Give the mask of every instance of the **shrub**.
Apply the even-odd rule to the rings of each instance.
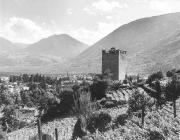
[[[58,98],[60,99],[60,102],[56,101],[58,102],[54,102],[49,105],[48,104],[48,108],[44,115],[42,117],[42,121],[45,122],[49,120],[51,120],[60,116],[68,115],[68,114],[72,113],[74,104],[73,93],[73,91],[71,90],[65,90],[61,92]]]
[[[20,94],[22,102],[23,105],[27,105],[29,107],[33,107],[34,105],[34,104],[31,100],[31,98],[29,92],[27,91],[22,90],[21,92],[20,90]]]
[[[148,133],[149,138],[147,139],[150,140],[165,140],[165,137],[158,131],[154,130],[150,130]]]
[[[153,81],[162,79],[163,77],[163,75],[162,71],[158,71],[158,72],[151,74],[148,78],[146,82],[147,84],[151,84]]]
[[[19,124],[19,129],[23,128],[28,125],[28,123],[24,121],[20,121]]]
[[[104,105],[105,108],[110,108],[117,107],[117,101],[106,101]]]
[[[106,92],[109,87],[109,83],[108,80],[96,80],[98,81],[94,81],[93,83],[90,87],[91,94],[92,100],[99,100],[105,97],[106,97]]]
[[[48,120],[51,120],[60,116],[62,117],[62,116],[66,115],[70,115],[73,113],[75,113],[81,115],[81,114],[86,116],[91,112],[97,108],[95,104],[91,103],[91,95],[87,88],[85,87],[80,87],[76,85],[71,89],[68,89],[61,92],[58,96],[58,97],[60,100],[60,102],[55,102],[48,104],[48,108],[45,114],[43,115],[42,120],[44,122]]]
[[[54,140],[53,137],[47,134],[42,134],[42,140]],[[29,140],[39,140],[39,136],[37,134],[36,136],[29,138]]]
[[[97,130],[96,133],[92,135],[88,135],[81,138],[83,139],[80,140],[106,140],[108,139],[104,138],[102,134],[100,134]]]
[[[173,76],[175,71],[174,71],[170,70],[172,71],[167,71],[166,74],[167,77],[172,77]]]
[[[0,89],[0,106],[3,105],[7,105],[5,106],[14,104],[14,101],[13,94],[7,93],[9,92],[2,89]]]
[[[119,82],[114,82],[110,87],[111,90],[117,91],[120,87],[122,84]]]
[[[116,126],[119,125],[125,125],[126,121],[129,117],[128,114],[122,114],[120,115],[116,118],[114,122]]]
[[[81,117],[80,115],[74,127],[72,136],[72,140],[74,140],[79,137],[80,138],[81,138],[86,135],[87,135],[88,132],[86,130],[86,121],[85,117],[81,115]]]
[[[180,96],[180,83],[176,81],[172,80],[171,82],[167,84],[166,89],[166,99],[173,102],[174,117],[176,117],[177,116],[176,111],[176,101]]]
[[[5,132],[3,132],[2,128],[1,130],[1,125],[0,128],[0,140],[4,140],[5,138]]]
[[[153,105],[151,101],[151,98],[143,92],[144,93],[139,93],[141,92],[137,90],[134,94],[132,94],[129,100],[129,103],[128,114],[131,115],[135,113],[138,113],[138,117],[141,117],[142,121],[142,128],[144,124],[144,118],[147,111],[147,108],[151,108],[152,104]],[[141,114],[138,112],[141,111]]]
[[[87,130],[92,133],[94,133],[96,130],[97,129],[102,132],[103,131],[105,131],[106,130],[108,125],[111,121],[111,119],[112,119],[110,115],[104,112],[98,112],[91,114],[87,120]]]
[[[74,111],[78,116],[79,114],[78,119],[74,127],[72,138],[72,140],[76,139],[77,137],[82,138],[82,137],[87,135],[88,133],[88,131],[86,129],[87,124],[87,120],[92,114],[96,109],[97,111],[97,105],[92,102],[91,101],[91,95],[87,87],[80,87],[76,85],[74,87],[73,85],[74,94],[73,92],[74,102]],[[83,139],[88,139],[88,137],[84,137]]]
[[[166,97],[166,100],[170,101],[177,100],[180,96],[180,83],[175,81],[170,81],[172,82],[168,82],[166,86],[166,95],[165,93]]]
[[[2,124],[3,128],[3,130],[7,130],[9,132],[16,130],[18,127],[18,121],[16,117],[16,107],[12,105],[8,105],[10,106],[6,106],[3,110],[2,113],[3,111],[3,117],[1,119]]]
[[[67,91],[63,91],[60,95],[59,97],[60,99],[59,110],[61,114],[67,114],[73,111],[74,102],[73,95],[73,91],[69,90],[65,90]]]
[[[95,102],[91,102],[91,95],[88,89],[88,87],[77,87],[77,85],[74,89],[73,87],[74,91],[73,95],[74,101],[74,112],[78,114],[82,115],[86,118],[88,116],[93,112],[96,110],[97,110],[97,106]]]
[[[128,111],[129,113],[138,112],[140,110],[142,110],[142,106],[143,107],[147,108],[152,106],[151,99],[148,95],[145,95],[145,93],[140,93],[140,91],[136,90],[135,93],[134,93],[130,96],[128,104],[129,104],[129,108]]]

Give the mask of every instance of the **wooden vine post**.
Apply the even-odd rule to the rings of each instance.
[[[55,129],[55,136],[56,140],[58,140],[58,131],[56,127]]]
[[[38,117],[37,122],[38,128],[38,132],[39,140],[42,140],[42,128],[41,121],[41,117]]]

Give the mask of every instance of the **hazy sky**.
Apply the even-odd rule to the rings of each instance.
[[[49,36],[55,34],[60,34],[64,33],[72,36],[81,41],[90,45],[94,43],[121,25],[129,22],[139,18],[152,16],[162,14],[174,12],[180,12],[180,0],[0,0],[0,36],[8,39],[14,42],[28,43],[32,43],[41,39]]]

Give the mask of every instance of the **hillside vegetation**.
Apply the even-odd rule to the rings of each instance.
[[[114,82],[106,77],[98,76],[94,79],[92,86],[85,82],[79,85],[73,85],[71,90],[67,89],[63,91],[59,90],[50,94],[45,90],[33,88],[34,92],[40,92],[35,97],[30,91],[28,99],[36,106],[38,106],[40,111],[44,110],[44,114],[41,118],[43,122],[42,129],[43,134],[47,134],[53,139],[55,139],[55,128],[57,128],[59,139],[73,140],[77,138],[82,139],[111,140],[115,140],[119,139],[126,140],[166,140],[170,139],[174,140],[179,139],[180,129],[179,127],[180,123],[180,112],[179,108],[180,106],[179,102],[180,98],[180,83],[173,78],[173,69],[172,75],[168,74],[170,77],[166,84],[163,84],[164,77],[161,71],[150,75],[146,81],[137,76],[137,79],[133,79],[131,76],[127,76],[123,82]],[[7,134],[10,139],[31,140],[38,134],[37,126],[30,126],[27,128],[23,128]],[[56,96],[60,101],[54,99]],[[23,102],[23,104],[28,104],[28,102]],[[46,97],[42,97],[43,93]],[[125,96],[129,96],[126,99]]]
[[[100,40],[83,52],[72,62],[71,67],[71,71],[84,72],[101,72],[101,62],[102,58],[101,57],[102,49],[110,50],[110,48],[115,47],[116,49],[125,50],[127,51],[127,61],[128,63],[127,72],[136,74],[138,73],[145,74],[149,74],[156,71],[160,69],[166,71],[171,69],[180,67],[179,63],[180,59],[179,37],[180,33],[180,13],[175,13],[171,14],[163,15],[158,16],[145,18],[137,20],[121,26]]]

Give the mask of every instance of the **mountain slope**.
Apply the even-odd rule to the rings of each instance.
[[[0,52],[1,54],[3,50],[3,52],[9,52],[7,53],[11,52],[11,53],[15,51],[17,51],[21,49],[26,47],[27,45],[28,44],[14,43],[4,38],[0,37]]]
[[[65,34],[61,34],[63,35],[54,35],[47,38],[41,40],[33,44],[28,45],[24,44],[17,43],[13,43],[3,38],[0,38],[0,71],[21,72],[51,72],[58,73],[56,72],[66,71],[66,66],[62,63],[64,63],[73,58],[79,54],[88,47],[87,45]]]
[[[172,13],[174,14],[169,14],[158,16],[147,18],[140,19],[124,25],[115,30],[111,33],[90,47],[79,55],[73,62],[70,67],[70,71],[85,72],[101,72],[101,53],[102,49],[109,49],[112,47],[119,49],[125,50],[129,53],[127,55],[128,65],[127,69],[128,73],[138,73],[147,74],[152,72],[153,69],[155,71],[160,69],[165,70],[170,69],[173,67],[179,67],[178,60],[180,63],[179,52],[180,49],[179,44],[180,40],[179,36],[180,30],[180,13]],[[173,50],[175,51],[169,51],[169,49]],[[164,63],[168,61],[168,64]]]
[[[8,41],[8,40],[1,37],[0,38],[0,53],[10,51],[10,52],[16,49],[13,44],[12,42]]]
[[[43,39],[38,42],[31,45],[27,48],[26,47],[25,51],[30,53],[31,54],[47,54],[49,55],[61,57],[61,58],[66,59],[72,58],[76,56],[86,49],[88,46],[86,44],[82,43],[79,41],[73,38],[68,35],[64,34],[60,34],[62,35],[54,35],[49,37],[45,39]]]

